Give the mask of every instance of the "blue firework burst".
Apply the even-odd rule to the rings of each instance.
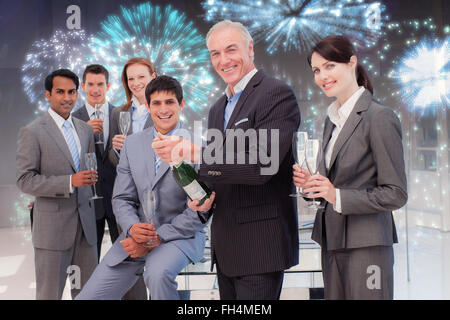
[[[268,45],[266,51],[272,55],[280,49],[284,51],[308,51],[318,40],[331,34],[344,34],[351,37],[358,45],[372,47],[380,36],[383,23],[388,17],[383,14],[385,7],[379,2],[366,3],[362,0],[262,0],[251,2],[240,0],[231,1],[219,0],[205,0],[202,5],[206,12],[205,19],[209,22],[227,19],[241,22],[248,28],[255,41],[265,41]]]
[[[188,109],[192,112],[197,113],[208,106],[208,96],[212,90],[213,79],[209,71],[209,54],[207,50],[204,37],[195,28],[193,22],[189,21],[184,14],[173,9],[170,5],[164,8],[154,6],[147,2],[130,8],[122,6],[120,10],[120,14],[108,16],[101,24],[101,29],[92,39],[90,46],[92,54],[89,58],[90,62],[96,62],[101,61],[109,70],[112,75],[112,84],[110,92],[110,98],[113,103],[122,104],[125,100],[125,94],[120,81],[122,69],[126,61],[133,57],[144,57],[150,59],[155,66],[158,74],[165,74],[175,77],[182,84]]]

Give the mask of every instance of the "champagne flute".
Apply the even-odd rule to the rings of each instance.
[[[96,154],[94,153],[86,153],[85,156],[85,163],[87,170],[90,170],[97,171],[97,163]],[[92,200],[100,199],[104,198],[102,196],[98,196],[96,192],[96,186],[97,185],[93,184],[94,192],[94,196],[89,199]]]
[[[293,137],[292,144],[292,148],[296,164],[301,168],[303,165],[305,161],[306,148],[306,144],[308,140],[308,136],[307,132],[301,131],[297,131],[299,132],[295,132]],[[293,194],[290,194],[291,197],[303,197],[306,195],[302,192],[302,188],[298,187],[297,189],[297,193]]]
[[[101,114],[101,104],[95,104],[95,111],[94,116],[95,114],[95,119],[102,119]],[[96,144],[104,144],[102,136],[104,135],[101,133],[99,133],[95,135],[99,137],[95,143]]]
[[[146,217],[147,223],[155,225],[155,220],[156,200],[156,196],[155,192],[150,189],[145,189],[143,192],[141,202],[143,209],[145,217]],[[151,240],[146,243],[146,245],[151,246],[155,243]]]
[[[120,130],[122,134],[122,135],[127,136],[131,123],[131,121],[130,112],[120,112],[119,121]]]
[[[308,170],[311,176],[317,174],[319,170],[319,165],[322,158],[322,154],[320,145],[320,141],[317,139],[311,139],[307,141],[306,146],[305,162]],[[308,207],[316,210],[324,208],[320,201],[314,199],[308,203]],[[313,193],[309,193],[310,195]]]

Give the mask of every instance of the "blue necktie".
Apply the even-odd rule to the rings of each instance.
[[[161,164],[161,159],[156,155],[155,154],[156,159],[155,160],[155,174],[156,174]]]
[[[73,134],[71,126],[68,120],[66,120],[63,125],[64,133],[66,142],[70,152],[77,172],[79,171],[80,167],[80,160],[77,145],[74,137]]]

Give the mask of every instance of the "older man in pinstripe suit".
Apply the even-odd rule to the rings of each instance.
[[[212,164],[206,161],[201,164],[199,173],[201,179],[212,184],[216,194],[215,209],[211,227],[213,264],[217,266],[220,295],[222,299],[279,299],[285,270],[298,263],[298,236],[295,203],[288,195],[292,192],[291,169],[293,162],[291,146],[292,137],[300,123],[299,107],[292,89],[284,83],[268,76],[262,71],[256,71],[253,60],[253,42],[251,36],[242,24],[229,21],[222,21],[212,27],[207,36],[207,44],[214,68],[227,85],[226,92],[210,109],[208,121],[208,128],[226,132],[223,145],[215,152],[215,156],[223,153],[223,160]],[[250,158],[253,145],[247,141],[243,151],[235,148],[226,149],[231,145],[227,139],[238,139],[237,134],[229,135],[231,129],[241,129],[245,133],[253,130],[261,143],[260,129],[278,132],[278,139],[271,140],[270,133],[263,151],[269,155],[279,153],[278,166],[273,174],[265,175],[263,170],[265,166],[260,159],[254,165]],[[176,143],[172,140],[167,139],[153,143],[155,150],[164,161],[171,161],[171,151]],[[244,164],[238,161],[238,157],[244,155],[246,160]],[[186,152],[181,157],[188,159],[192,157]],[[231,165],[228,161],[231,157],[235,160]]]

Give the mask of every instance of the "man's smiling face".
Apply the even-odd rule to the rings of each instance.
[[[213,32],[210,37],[208,43],[208,47],[210,54],[212,64],[225,83],[227,83],[230,89],[231,89],[247,74],[254,68],[253,59],[253,42],[247,43],[242,34],[237,29],[230,27],[224,27]]]

